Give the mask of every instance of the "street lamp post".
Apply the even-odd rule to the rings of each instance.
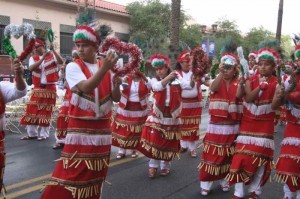
[[[201,31],[203,36],[201,37],[206,38],[206,52],[208,60],[209,60],[209,54],[210,46],[209,48],[210,43],[210,39],[214,40],[216,31],[217,31],[217,24],[213,24],[212,23],[211,28],[210,30],[206,30],[206,25],[201,25]]]

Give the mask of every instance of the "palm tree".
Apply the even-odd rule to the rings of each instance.
[[[283,2],[285,1],[281,0],[279,2],[278,18],[277,25],[276,38],[278,41],[280,46],[281,40],[281,35],[282,23],[283,7]]]
[[[170,46],[171,54],[174,56],[171,56],[172,62],[173,63],[174,63],[174,60],[176,60],[175,56],[178,52],[179,46],[179,36],[180,20],[180,16],[181,0],[172,0],[171,7],[171,23],[170,42]],[[174,65],[172,63],[173,67]]]

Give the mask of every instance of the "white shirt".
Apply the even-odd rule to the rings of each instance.
[[[162,85],[161,81],[159,81],[155,78],[152,78],[151,80],[151,84],[153,91],[162,91],[164,88]],[[166,97],[165,106],[169,106],[170,100],[170,86],[168,82],[165,88],[167,89],[166,90]],[[191,87],[189,83],[190,82],[188,82],[181,78],[179,78],[181,88],[183,89],[181,90],[187,89],[191,89]]]
[[[130,87],[130,92],[129,101],[134,102],[138,102],[140,101],[139,96],[138,89],[139,91],[140,79],[139,81],[135,82],[137,81],[132,81],[131,88]]]
[[[15,84],[7,81],[1,81],[0,84],[0,89],[2,93],[3,99],[5,104],[7,103],[15,100],[25,96],[27,92],[27,88],[26,87],[23,91],[19,91],[16,87]]]
[[[194,98],[198,96],[197,85],[196,83],[195,86],[191,89],[183,89],[182,92],[182,97],[185,98]],[[182,72],[182,76],[183,75],[182,79],[184,79],[189,85],[191,81],[192,71],[190,71],[187,73],[186,74],[183,70]]]
[[[79,65],[73,62],[70,62],[66,67],[66,80],[71,90],[77,90],[76,85],[80,82],[87,79],[80,67]],[[93,64],[85,62],[84,62],[86,66],[87,66],[93,76],[97,71],[98,69],[98,64]],[[113,85],[113,78],[114,74],[110,71],[111,73],[111,85]],[[98,92],[98,89],[96,89],[96,92]],[[113,86],[111,88],[113,91]]]
[[[56,84],[54,83],[48,83],[47,81],[45,72],[44,67],[44,62],[46,60],[42,60],[44,61],[38,66],[39,69],[41,69],[41,84]],[[30,57],[29,62],[29,66],[33,65],[35,62],[33,58],[34,57]],[[53,54],[53,58],[55,62],[56,64],[57,62],[57,60],[55,56]],[[39,56],[39,59],[42,59],[42,56]]]

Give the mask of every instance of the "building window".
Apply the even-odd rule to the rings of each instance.
[[[73,46],[74,46],[72,38],[73,38],[73,34],[71,33],[60,32],[60,52],[61,56],[65,57],[67,56],[71,56]]]
[[[0,42],[1,40],[0,45],[0,55],[3,55],[4,53],[3,44],[2,40],[4,39],[4,31],[5,25],[0,25]]]
[[[2,41],[4,38],[4,30],[6,25],[9,25],[10,21],[10,17],[8,16],[0,15],[0,53],[1,55],[5,53],[4,52]]]

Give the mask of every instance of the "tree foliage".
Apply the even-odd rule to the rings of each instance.
[[[130,41],[138,45],[142,50],[145,58],[146,58],[155,53],[160,53],[170,55],[170,36],[171,28],[170,24],[171,16],[171,5],[167,3],[163,3],[159,0],[146,0],[142,1],[137,1],[129,4],[126,8],[131,16],[130,27]],[[243,36],[235,20],[230,20],[225,18],[221,18],[216,23],[218,26],[218,31],[214,34],[210,34],[210,40],[215,40],[215,58],[219,60],[221,50],[228,41],[231,41],[243,47],[246,58],[248,54],[253,49],[258,50],[258,46],[261,41],[275,39],[275,34],[263,27],[254,27]],[[202,41],[208,35],[202,35],[201,31],[200,24],[188,24],[189,17],[182,9],[180,15],[179,47],[179,51],[187,49],[192,49],[199,45],[201,45]],[[286,57],[289,57],[293,49],[291,42],[291,37],[283,35],[281,46]]]

